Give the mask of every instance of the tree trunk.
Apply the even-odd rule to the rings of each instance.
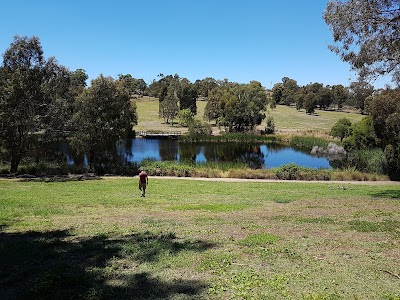
[[[13,155],[11,159],[10,173],[16,173],[18,169],[18,168],[21,158],[19,155]]]

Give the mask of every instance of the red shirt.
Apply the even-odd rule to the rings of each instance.
[[[139,175],[139,178],[140,182],[145,183],[148,176],[146,172],[145,171],[141,171]]]

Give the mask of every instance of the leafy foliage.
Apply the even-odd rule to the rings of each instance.
[[[351,0],[347,1],[329,1],[323,17],[332,32],[335,45],[331,45],[330,49],[341,57],[343,61],[350,63],[353,69],[358,71],[361,78],[375,77],[381,75],[391,75],[393,80],[400,84],[400,10],[398,0],[386,0],[364,1]]]
[[[73,119],[75,130],[71,140],[72,144],[77,148],[89,154],[89,163],[93,164],[97,154],[104,146],[114,142],[120,138],[125,137],[132,131],[133,125],[137,123],[136,109],[130,102],[129,95],[125,89],[113,79],[109,77],[105,77],[101,75],[92,82],[90,87],[82,93],[78,99],[77,106],[77,111]]]
[[[352,126],[351,121],[346,118],[341,118],[332,128],[330,134],[335,137],[339,138],[341,142],[344,138],[345,138],[351,135],[352,131]]]
[[[0,142],[10,157],[11,164],[10,171],[16,172],[22,157],[38,143],[44,143],[43,139],[39,140],[39,132],[50,133],[51,130],[59,128],[56,124],[63,124],[65,115],[70,111],[69,93],[69,71],[58,64],[54,58],[45,59],[39,39],[35,36],[30,38],[16,36],[10,46],[3,55],[3,64],[1,69],[0,106]],[[58,122],[53,120],[57,118]]]
[[[267,98],[264,89],[259,82],[253,81],[249,84],[227,83],[212,90],[209,95],[209,101],[205,109],[205,117],[209,120],[217,120],[227,127],[229,131],[239,132],[253,129],[255,125],[259,125],[265,117],[264,110],[267,103]]]

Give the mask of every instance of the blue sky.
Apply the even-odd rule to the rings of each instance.
[[[144,79],[148,83],[159,74],[178,74],[192,81],[210,77],[244,83],[254,80],[260,81],[265,87],[269,88],[286,76],[297,80],[300,85],[316,82],[347,85],[357,77],[351,69],[326,47],[332,42],[331,33],[323,20],[322,15],[328,1],[324,0],[299,1],[295,0],[278,1],[260,0],[232,1],[204,0],[200,1],[180,0],[112,0],[68,0],[20,0],[16,1],[3,1],[0,22],[0,53],[4,53],[12,41],[14,35],[39,36],[46,57],[54,56],[63,65],[72,70],[84,68],[92,80],[100,74],[116,77],[121,73]]]

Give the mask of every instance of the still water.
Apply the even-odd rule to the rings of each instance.
[[[315,157],[308,153],[285,146],[274,144],[255,144],[233,143],[194,143],[180,142],[176,140],[148,139],[137,138],[119,141],[116,146],[117,155],[122,161],[129,162],[139,162],[145,159],[151,158],[160,161],[189,161],[197,163],[206,162],[242,162],[253,168],[275,168],[290,163],[294,163],[300,166],[315,168],[322,168],[333,169],[327,157]],[[67,155],[70,164],[75,162],[71,155]]]

